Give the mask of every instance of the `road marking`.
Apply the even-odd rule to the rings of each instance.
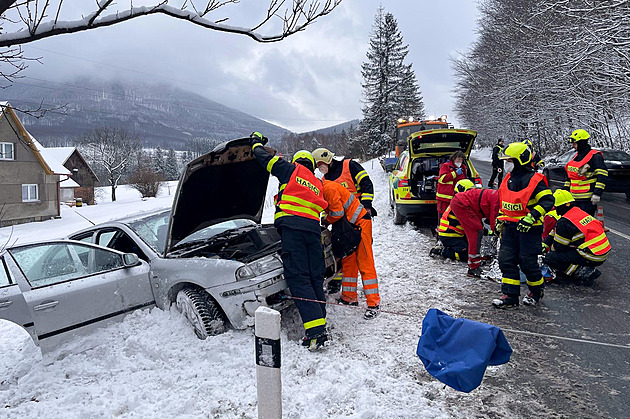
[[[619,236],[628,240],[630,240],[630,236],[620,232],[616,230],[609,227],[606,227],[609,231]]]

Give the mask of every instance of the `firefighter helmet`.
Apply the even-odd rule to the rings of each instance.
[[[334,156],[334,153],[325,148],[318,148],[314,150],[312,154],[316,164],[322,162],[329,165],[331,163]]]
[[[571,193],[568,191],[561,189],[559,189],[555,191],[553,195],[555,200],[555,207],[559,207],[568,203],[574,202],[575,200]]]
[[[577,129],[572,132],[572,133],[569,138],[569,143],[574,143],[582,140],[586,140],[590,138],[589,134],[586,130],[582,129]]]
[[[513,159],[517,161],[522,165],[526,165],[528,163],[532,160],[532,152],[530,148],[523,142],[517,142],[513,143],[506,147],[499,159]]]
[[[309,151],[305,150],[301,150],[296,152],[293,156],[292,163],[298,163],[304,165],[312,171],[314,171],[315,165],[314,159],[312,155]]]
[[[469,179],[463,179],[459,181],[458,181],[455,186],[455,193],[463,192],[470,189],[475,187],[474,183]]]
[[[531,140],[527,139],[522,142],[527,145],[530,149],[531,150],[533,150],[533,144]]]

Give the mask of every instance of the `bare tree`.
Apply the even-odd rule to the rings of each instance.
[[[133,0],[118,2],[111,0],[98,0],[91,2],[79,0],[0,0],[0,26],[2,30],[0,37],[0,47],[8,48],[0,52],[0,61],[11,65],[10,71],[1,70],[1,76],[10,79],[24,67],[25,57],[17,46],[53,36],[78,32],[113,25],[143,16],[161,14],[186,21],[207,29],[243,35],[262,43],[279,41],[304,29],[318,18],[328,14],[340,4],[342,0],[270,0],[265,12],[255,22],[240,26],[228,24],[229,17],[222,13],[230,9],[235,11],[240,0],[155,0],[146,2],[154,4],[142,6],[134,5]],[[248,4],[240,7],[252,7]]]
[[[121,178],[132,163],[136,154],[141,148],[141,142],[138,136],[130,132],[123,128],[111,127],[106,127],[102,128],[98,128],[86,134],[81,141],[82,151],[87,158],[101,167],[106,172],[108,181],[111,187],[111,195],[112,201],[116,201],[116,189]]]
[[[138,166],[134,172],[129,176],[128,181],[131,187],[137,190],[141,193],[142,198],[152,197],[156,197],[160,188],[164,182],[164,176],[154,170],[149,166]]]

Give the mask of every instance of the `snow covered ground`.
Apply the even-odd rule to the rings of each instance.
[[[492,378],[502,381],[509,366],[490,367],[486,373],[486,382],[470,394],[457,393],[428,375],[415,353],[423,315],[433,306],[457,317],[462,289],[473,285],[474,281],[462,274],[465,266],[430,259],[427,254],[434,240],[408,224],[401,227],[392,224],[387,197],[387,177],[376,160],[364,164],[375,185],[375,206],[379,213],[374,222],[374,249],[383,309],[404,315],[384,313],[373,321],[364,321],[362,308],[329,306],[328,321],[332,329],[333,344],[321,352],[310,353],[298,344],[303,331],[294,309],[283,314],[282,352],[283,408],[285,418],[398,418],[503,417],[516,414],[500,407],[513,396],[492,383]],[[257,418],[254,342],[253,330],[233,331],[200,341],[176,310],[165,311],[155,308],[135,312],[122,322],[108,326],[43,356],[24,331],[15,325],[0,321],[0,417],[15,418],[132,418]],[[0,242],[21,242],[60,237],[89,225],[78,213],[97,223],[136,213],[170,206],[175,189],[171,184],[171,196],[166,190],[155,199],[141,200],[135,191],[120,186],[117,203],[102,201],[97,205],[79,208],[64,207],[61,219],[0,229]],[[263,220],[271,222],[273,209],[269,200]]]

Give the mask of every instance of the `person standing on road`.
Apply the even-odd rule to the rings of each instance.
[[[566,164],[565,168],[567,176],[563,189],[570,191],[575,200],[575,205],[590,215],[595,216],[599,202],[604,191],[608,175],[607,168],[604,161],[602,152],[598,150],[593,150],[588,142],[590,135],[585,129],[576,129],[570,136],[569,140],[576,153],[572,159]]]
[[[317,148],[312,152],[317,169],[324,175],[324,179],[337,182],[350,191],[361,203],[371,217],[378,215],[372,205],[374,197],[374,186],[368,174],[362,166],[357,162],[351,159],[342,159],[334,158],[335,154],[325,148]],[[340,271],[328,283],[327,291],[331,294],[339,292],[342,286],[342,279],[343,275]]]
[[[498,308],[511,308],[519,305],[520,285],[520,270],[526,275],[529,292],[522,301],[526,305],[536,305],[543,296],[544,282],[538,260],[542,245],[543,216],[554,207],[554,198],[542,175],[534,171],[531,165],[532,153],[528,146],[521,142],[509,144],[500,158],[505,160],[504,168],[507,174],[499,189],[500,213],[497,220],[502,225],[496,229],[501,232],[501,244],[498,258],[502,276],[502,287],[503,297],[493,300],[492,304]]]
[[[575,205],[575,200],[570,192],[559,189],[554,192],[556,211],[561,217],[557,222],[555,228],[545,240],[543,246],[551,249],[544,258],[544,262],[558,274],[564,275],[583,282],[588,287],[602,274],[595,267],[604,263],[611,249],[610,245],[601,222]]]
[[[483,219],[487,219],[493,232],[496,227],[496,220],[499,213],[499,195],[497,190],[476,188],[470,188],[467,190],[456,194],[451,203],[452,210],[461,224],[465,232],[468,245],[468,268],[467,275],[473,277],[480,278],[482,273],[480,266],[483,259],[480,253],[482,238],[488,231],[484,228]],[[467,182],[465,180],[458,182],[458,186],[463,182]]]
[[[342,259],[342,270],[343,274],[342,285],[342,295],[338,302],[347,305],[358,306],[357,284],[360,271],[363,287],[363,291],[366,298],[368,307],[364,315],[367,320],[373,319],[379,315],[380,298],[377,275],[375,269],[372,245],[372,220],[368,213],[358,199],[339,183],[323,179],[323,196],[328,204],[326,221],[331,224],[338,222],[345,216],[350,223],[357,225],[361,228],[361,241],[356,251],[350,255]]]
[[[279,180],[280,185],[276,203],[274,223],[281,236],[284,276],[293,297],[322,301],[322,303],[300,300],[294,300],[303,322],[305,334],[302,344],[312,351],[321,348],[328,339],[326,332],[326,320],[325,297],[323,290],[325,267],[321,237],[320,214],[328,205],[323,196],[323,184],[314,176],[314,161],[310,152],[304,150],[296,152],[290,162],[273,155],[265,149],[266,138],[257,131],[251,134],[252,151],[257,161]]]
[[[499,158],[504,146],[504,140],[501,138],[499,138],[496,145],[494,147],[492,153],[492,174],[489,180],[488,184],[488,188],[494,188],[495,184],[495,179],[498,175],[498,187],[501,183],[503,178],[503,161]]]
[[[449,205],[454,195],[455,184],[459,181],[468,178],[467,168],[464,164],[465,156],[461,149],[451,154],[448,160],[441,165],[439,171],[437,188],[436,193],[438,217],[438,223],[444,212]]]

